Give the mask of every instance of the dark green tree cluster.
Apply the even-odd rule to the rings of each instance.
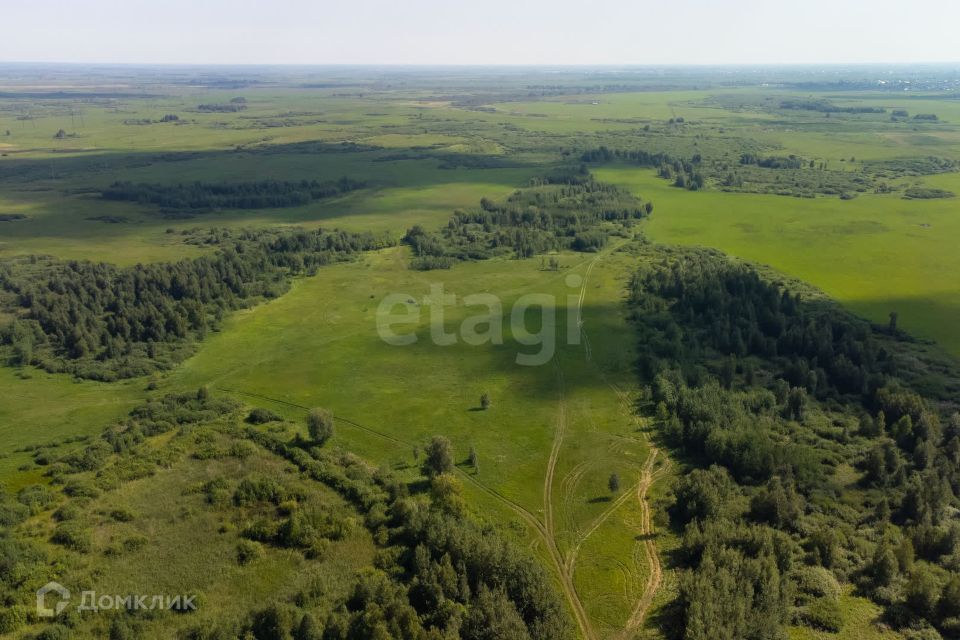
[[[333,197],[362,188],[366,184],[345,177],[335,181],[269,181],[230,183],[207,183],[201,182],[170,184],[156,184],[125,182],[115,182],[101,192],[101,197],[106,200],[133,202],[156,205],[168,210],[258,209],[263,208],[279,208],[300,206],[316,200]]]
[[[868,114],[881,114],[887,111],[881,107],[859,106],[852,106],[842,107],[823,99],[805,99],[799,98],[795,99],[784,100],[780,104],[780,108],[790,110],[803,110],[827,113]]]
[[[555,250],[597,251],[605,245],[610,233],[650,214],[653,206],[614,186],[596,181],[583,167],[533,180],[531,186],[516,191],[502,204],[483,198],[478,208],[465,211],[457,209],[444,229],[437,233],[429,232],[418,225],[410,229],[402,240],[412,247],[417,268],[449,268],[455,261],[484,259],[509,252],[520,259]]]
[[[635,165],[655,168],[665,164],[672,164],[676,159],[666,153],[641,150],[633,150],[611,149],[605,146],[601,146],[595,149],[585,151],[581,155],[581,161],[589,163],[627,162]]]
[[[813,305],[802,305],[800,296],[765,280],[753,269],[706,253],[689,252],[670,262],[638,273],[633,282],[633,299],[641,306],[652,291],[669,311],[657,313],[665,327],[664,338],[651,346],[644,359],[647,372],[654,370],[660,358],[696,357],[705,346],[736,357],[755,356],[778,363],[778,377],[820,399],[852,393],[869,399],[895,369],[892,356],[876,342],[869,323]],[[797,409],[802,404],[799,397],[794,399]]]
[[[754,165],[762,168],[779,169],[801,169],[808,164],[803,158],[793,155],[785,157],[779,156],[761,156],[751,153],[745,153],[741,155],[740,164],[745,165]]]

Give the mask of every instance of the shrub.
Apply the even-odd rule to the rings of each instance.
[[[82,513],[81,508],[72,501],[65,504],[53,512],[53,517],[56,521],[61,522],[77,519]]]
[[[279,504],[286,498],[287,493],[283,487],[275,481],[269,478],[257,478],[255,479],[245,478],[239,484],[234,494],[234,501],[235,505],[240,506],[250,503],[257,502],[270,502],[274,504]]]
[[[0,503],[0,527],[9,527],[18,524],[26,519],[29,515],[29,508],[23,504],[11,503]]]
[[[85,553],[90,551],[91,547],[90,537],[88,532],[75,522],[65,522],[56,527],[51,539],[54,543],[59,544],[67,548],[78,552]]]
[[[67,640],[70,636],[70,630],[65,626],[58,624],[50,625],[35,636],[36,640]]]
[[[800,594],[820,598],[838,599],[841,592],[840,586],[836,579],[830,571],[822,567],[816,566],[804,566],[796,570],[793,576]]]
[[[237,560],[238,564],[242,565],[246,565],[263,556],[263,548],[259,543],[252,540],[244,540],[239,541],[236,548]]]
[[[843,623],[843,618],[841,609],[837,600],[830,598],[818,598],[809,604],[801,613],[801,617],[805,624],[813,628],[835,633],[841,630]]]
[[[110,513],[110,517],[114,520],[118,522],[129,522],[135,519],[135,514],[128,509],[124,508],[115,508]]]
[[[265,408],[255,408],[247,416],[246,421],[251,424],[263,424],[282,420],[282,417],[278,414]]]
[[[0,633],[11,633],[17,631],[26,624],[27,618],[26,608],[17,606],[9,607],[0,608]]]
[[[255,454],[257,450],[254,444],[245,440],[235,441],[229,448],[229,455],[243,460]]]
[[[20,490],[17,495],[17,500],[35,512],[43,509],[49,506],[55,500],[55,495],[48,487],[41,485],[31,485]]]
[[[95,498],[101,495],[99,491],[92,483],[78,479],[70,479],[65,485],[63,490],[68,496],[75,497],[82,497]]]

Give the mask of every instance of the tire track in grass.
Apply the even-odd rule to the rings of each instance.
[[[646,563],[650,570],[641,595],[636,602],[623,630],[617,637],[621,640],[630,640],[642,626],[655,596],[662,582],[662,567],[655,543],[651,512],[648,496],[648,492],[656,478],[666,470],[666,466],[654,471],[654,463],[659,451],[650,441],[649,436],[644,436],[650,451],[643,468],[640,481],[633,492],[641,509],[641,517],[638,543]],[[623,408],[639,423],[633,412],[628,394],[611,383],[611,388],[618,397]]]
[[[662,581],[662,568],[653,535],[652,519],[647,494],[659,471],[653,469],[659,451],[650,441],[649,437],[645,435],[644,439],[649,452],[641,470],[641,477],[636,485],[596,518],[571,551],[565,563],[565,569],[572,580],[576,567],[577,556],[584,542],[624,503],[635,494],[641,510],[641,517],[639,529],[639,545],[649,571],[642,593],[636,602],[623,630],[617,637],[624,639],[631,637],[642,625]],[[582,316],[582,309],[586,294],[587,280],[595,264],[602,256],[598,256],[588,265],[582,285],[578,303],[576,319],[584,346],[586,361],[592,361],[592,347],[584,327]],[[627,393],[609,381],[603,372],[598,366],[598,376],[608,384],[618,399],[625,414],[631,418],[634,422],[638,421]]]

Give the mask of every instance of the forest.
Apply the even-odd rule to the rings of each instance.
[[[106,200],[158,205],[164,210],[176,211],[182,210],[249,209],[295,207],[325,198],[329,198],[363,188],[363,182],[343,177],[335,181],[320,182],[316,180],[295,182],[281,181],[267,181],[236,183],[210,183],[196,182],[184,184],[168,185],[124,182],[115,182],[101,192],[101,197]]]
[[[690,469],[676,484],[669,507],[670,523],[683,538],[676,562],[683,570],[668,624],[680,638],[782,638],[789,623],[835,632],[841,628],[840,584],[851,584],[884,607],[886,621],[909,637],[928,638],[934,628],[946,638],[960,635],[960,527],[950,519],[960,492],[960,414],[951,392],[924,397],[903,380],[901,370],[918,365],[904,357],[893,317],[889,327],[875,327],[838,309],[766,280],[754,269],[707,250],[650,250],[651,266],[638,269],[631,284],[631,303],[642,349],[639,369],[648,386],[648,405],[662,440]],[[845,469],[857,470],[859,479],[849,485],[840,479]]]

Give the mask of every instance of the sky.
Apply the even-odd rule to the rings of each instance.
[[[0,0],[0,61],[103,63],[249,64],[482,64],[551,65],[870,63],[960,62],[960,0],[576,0],[223,0]]]

